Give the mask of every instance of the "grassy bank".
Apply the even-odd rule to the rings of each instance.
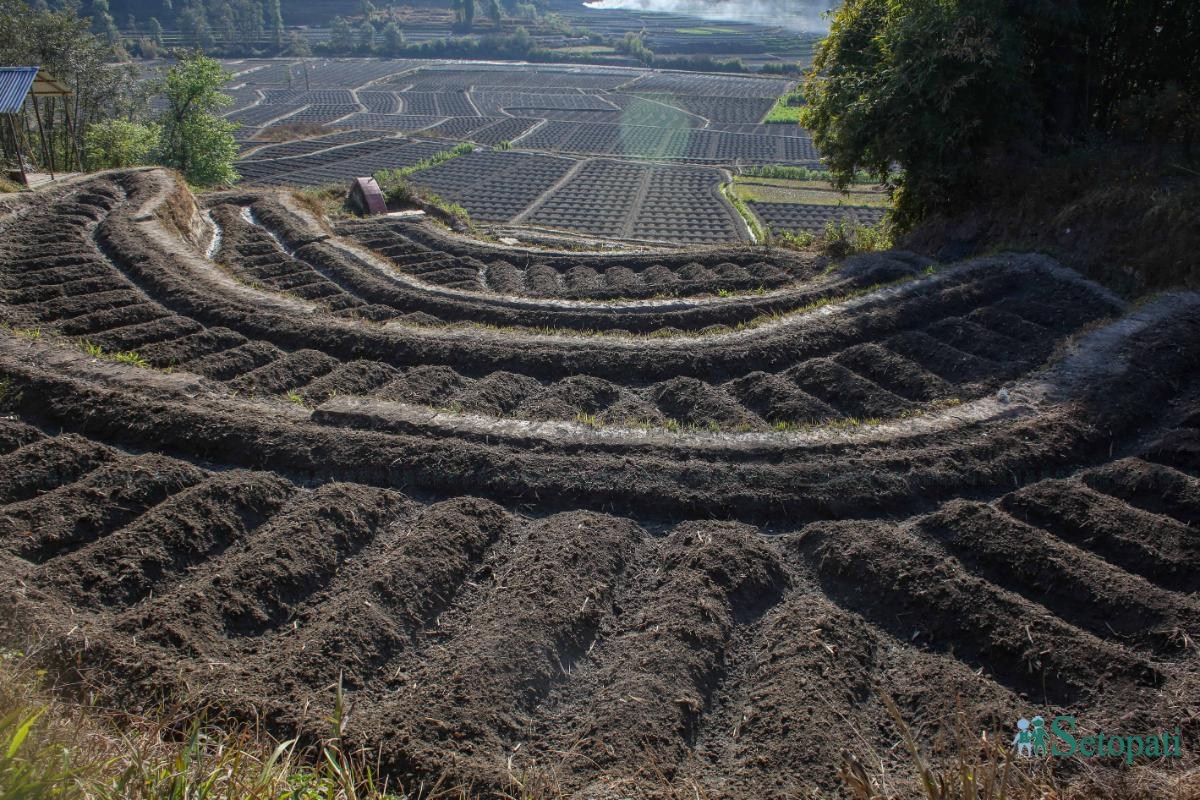
[[[107,709],[88,701],[88,693],[78,686],[55,685],[49,675],[21,652],[0,652],[0,796],[6,800],[334,800],[401,800],[405,795],[390,793],[361,754],[348,753],[342,745],[340,713],[330,720],[328,738],[308,748],[300,748],[295,741],[276,742],[260,730],[201,712],[163,711],[154,718]],[[442,792],[438,797],[466,797],[465,792]]]

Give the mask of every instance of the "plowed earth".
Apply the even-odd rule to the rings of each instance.
[[[1200,722],[1200,532],[1200,297],[1169,294],[1135,310],[1044,257],[1007,255],[936,269],[902,252],[845,263],[829,271],[760,249],[639,256],[534,253],[467,242],[412,223],[354,223],[335,236],[273,194],[219,197],[204,213],[168,173],[117,172],[24,199],[0,221],[0,512],[0,619],[10,642],[39,637],[119,702],[142,704],[166,695],[206,699],[235,714],[260,716],[279,734],[320,734],[340,675],[349,699],[348,737],[378,754],[392,778],[416,781],[441,774],[491,792],[525,780],[575,796],[804,797],[836,790],[842,750],[884,770],[898,792],[913,781],[876,688],[891,694],[936,761],[950,759],[956,727],[1010,737],[1017,717],[1071,712],[1089,729],[1156,732],[1178,727],[1191,755],[1138,773],[1156,791],[1194,761]],[[1128,775],[1108,761],[1063,774],[1113,791]],[[113,360],[133,351],[149,368]]]

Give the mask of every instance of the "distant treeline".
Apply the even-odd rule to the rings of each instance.
[[[455,12],[454,35],[420,42],[407,42],[388,1],[377,6],[370,0],[327,0],[311,3],[283,3],[279,0],[86,0],[77,10],[92,20],[92,30],[118,52],[148,58],[158,57],[177,47],[198,48],[209,54],[233,57],[311,55],[485,59],[517,59],[538,62],[613,63],[613,54],[553,49],[544,43],[548,38],[613,48],[618,55],[650,67],[710,72],[751,72],[739,58],[723,59],[707,55],[660,55],[645,46],[640,33],[630,33],[614,40],[572,25],[557,15],[544,13],[544,0],[444,0],[420,5],[447,7]],[[329,36],[319,40],[293,27],[299,18],[307,24],[329,26]],[[800,64],[772,63],[763,66],[762,71],[775,74],[800,74]],[[473,32],[476,6],[490,21],[484,33]],[[55,8],[71,6],[74,0],[37,0],[30,5]]]

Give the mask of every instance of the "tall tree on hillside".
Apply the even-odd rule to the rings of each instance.
[[[268,0],[267,17],[267,24],[270,30],[272,44],[277,51],[283,47],[285,30],[284,24],[282,16],[280,0]]]
[[[358,29],[358,48],[369,55],[375,46],[376,30],[373,23],[368,19],[364,19]]]
[[[265,34],[265,25],[261,0],[233,0],[233,10],[240,41],[248,45],[261,41]]]
[[[402,30],[394,20],[389,20],[382,30],[383,50],[386,55],[395,56],[401,51],[404,43],[404,38]]]
[[[458,16],[463,28],[468,32],[472,30],[474,21],[475,11],[475,0],[455,0],[458,7]]]
[[[201,186],[232,183],[239,178],[232,165],[238,153],[233,133],[237,126],[219,117],[218,112],[233,101],[219,89],[232,77],[232,73],[223,70],[217,61],[194,51],[169,70],[161,88],[168,106],[160,118],[161,133],[160,152],[163,163],[179,170],[190,183]]]
[[[216,31],[223,45],[227,48],[233,45],[238,36],[238,28],[232,5],[228,2],[223,2],[218,9],[216,16]]]
[[[293,31],[289,35],[287,47],[285,52],[288,55],[300,58],[306,58],[312,55],[312,51],[308,41],[303,34],[297,31]]]
[[[163,47],[163,38],[164,32],[161,24],[156,17],[151,17],[148,22],[148,29],[151,39],[157,47]]]
[[[204,49],[213,47],[214,42],[212,32],[204,6],[199,0],[188,0],[179,16],[180,29],[186,41],[193,46]]]
[[[486,7],[485,5],[486,14],[490,20],[498,26],[502,20],[502,9],[499,0],[486,0]]]
[[[92,14],[93,28],[97,33],[107,40],[109,44],[115,47],[119,46],[121,39],[114,19],[111,14],[108,0],[93,0],[91,7]]]
[[[354,48],[353,32],[349,22],[344,18],[339,16],[334,19],[331,29],[329,45],[332,51],[336,53],[342,53],[349,52]]]

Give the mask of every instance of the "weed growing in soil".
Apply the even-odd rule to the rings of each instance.
[[[42,333],[40,328],[13,328],[12,333],[18,337],[32,340],[36,340],[41,338]]]
[[[92,358],[111,361],[141,368],[150,368],[153,366],[135,351],[125,351],[110,353],[105,351],[102,347],[87,340],[79,340],[79,346],[86,354]]]
[[[285,394],[285,398],[290,402],[302,408],[307,408],[307,405],[303,397],[294,391],[290,391]]]
[[[114,353],[111,357],[113,361],[143,368],[150,368],[150,363],[133,351]]]
[[[601,425],[596,415],[581,412],[576,415],[575,420],[576,422],[590,427],[597,428]]]

